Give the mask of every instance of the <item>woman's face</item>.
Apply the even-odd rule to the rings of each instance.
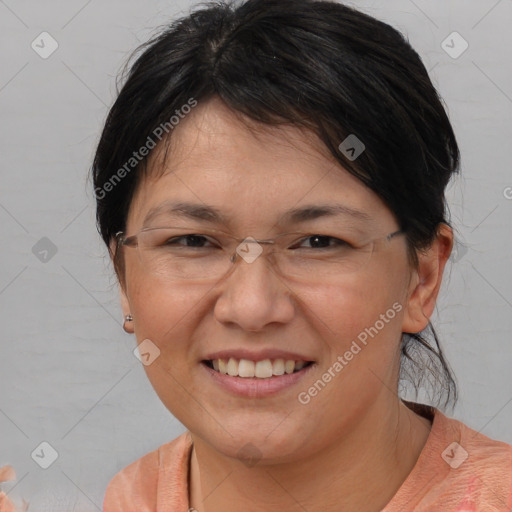
[[[353,427],[366,410],[379,401],[392,399],[398,370],[398,349],[413,276],[408,265],[405,237],[399,235],[381,246],[361,270],[325,279],[313,273],[299,279],[278,275],[264,255],[249,263],[240,257],[225,277],[204,281],[168,280],[141,263],[135,248],[124,248],[126,286],[122,292],[123,311],[132,315],[137,344],[147,339],[145,347],[158,356],[144,368],[161,401],[194,434],[225,455],[233,457],[252,456],[272,461],[293,461],[316,452]],[[377,195],[333,161],[320,141],[313,135],[288,126],[257,134],[250,132],[221,102],[214,100],[199,106],[173,130],[166,172],[154,172],[140,184],[131,206],[126,229],[128,237],[142,229],[148,212],[168,201],[213,207],[225,217],[226,224],[175,216],[164,209],[149,222],[149,226],[191,225],[191,234],[217,228],[243,238],[269,239],[283,232],[298,231],[351,237],[355,240],[381,238],[399,229],[396,219]],[[315,362],[293,376],[246,379],[224,375],[208,368],[204,361],[219,355],[256,361],[270,358],[277,369],[276,358]],[[340,205],[347,210],[291,224],[285,215],[288,210],[325,204]],[[149,164],[155,167],[163,165],[156,151]],[[358,210],[362,215],[349,214],[347,209]],[[260,363],[260,370],[268,369],[268,363]]]

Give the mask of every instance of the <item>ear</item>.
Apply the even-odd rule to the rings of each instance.
[[[118,274],[118,270],[116,267],[116,271],[119,283],[120,293],[120,301],[123,314],[123,320],[127,315],[131,314],[131,309],[123,277]],[[114,238],[109,245],[111,260],[115,268],[114,260],[117,248],[117,242]],[[123,328],[127,333],[134,333],[133,322],[128,322],[124,321]]]
[[[429,248],[418,253],[418,267],[412,273],[401,332],[412,333],[417,333],[426,328],[433,312],[441,285],[444,268],[453,248],[453,230],[444,223],[439,226],[436,238]]]

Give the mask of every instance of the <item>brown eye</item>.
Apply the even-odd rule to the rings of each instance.
[[[304,239],[303,238],[303,242],[308,241],[312,249],[316,248],[320,249],[332,247],[343,246],[349,246],[349,244],[343,240],[329,236],[325,235],[311,235]],[[332,241],[334,243],[329,243]]]
[[[185,245],[188,247],[203,247],[204,242],[210,242],[207,238],[201,235],[192,234],[188,235],[185,235],[168,239],[163,245],[169,246],[174,245],[182,245],[179,241],[186,240]]]

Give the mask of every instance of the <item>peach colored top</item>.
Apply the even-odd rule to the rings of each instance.
[[[493,440],[473,430],[457,420],[449,418],[433,407],[405,402],[412,409],[433,421],[429,437],[413,469],[395,495],[382,512],[510,512],[512,508],[512,445]],[[187,512],[189,508],[188,493],[189,461],[192,443],[188,430],[176,439],[147,454],[126,467],[113,477],[107,488],[104,500],[104,512]]]

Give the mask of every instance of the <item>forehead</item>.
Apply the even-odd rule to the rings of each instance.
[[[347,216],[351,213],[355,221],[378,219],[379,210],[386,209],[379,197],[340,165],[314,133],[294,126],[280,126],[257,125],[253,122],[247,123],[220,102],[213,100],[205,104],[201,104],[173,130],[167,150],[162,143],[150,156],[147,178],[142,179],[132,203],[130,219],[140,227],[145,218],[158,215],[183,212],[193,214],[199,219],[225,224],[235,218],[256,224],[280,217],[285,221],[296,222],[334,214]]]
[[[320,173],[327,164],[333,165],[338,163],[325,145],[314,132],[298,126],[287,124],[271,125],[259,123],[230,109],[217,97],[204,103],[200,103],[189,115],[185,116],[170,134],[168,147],[162,143],[152,152],[149,163],[155,176],[167,172],[178,171],[197,165],[206,170],[210,167],[217,169],[224,164],[239,162],[238,170],[240,174],[251,166],[243,165],[249,155],[252,161],[257,161],[262,173],[267,167],[274,172],[279,169],[278,160],[282,160],[285,165],[281,167],[284,173],[288,162],[294,163],[296,173],[300,171],[302,166],[295,165],[301,161],[317,168]]]

